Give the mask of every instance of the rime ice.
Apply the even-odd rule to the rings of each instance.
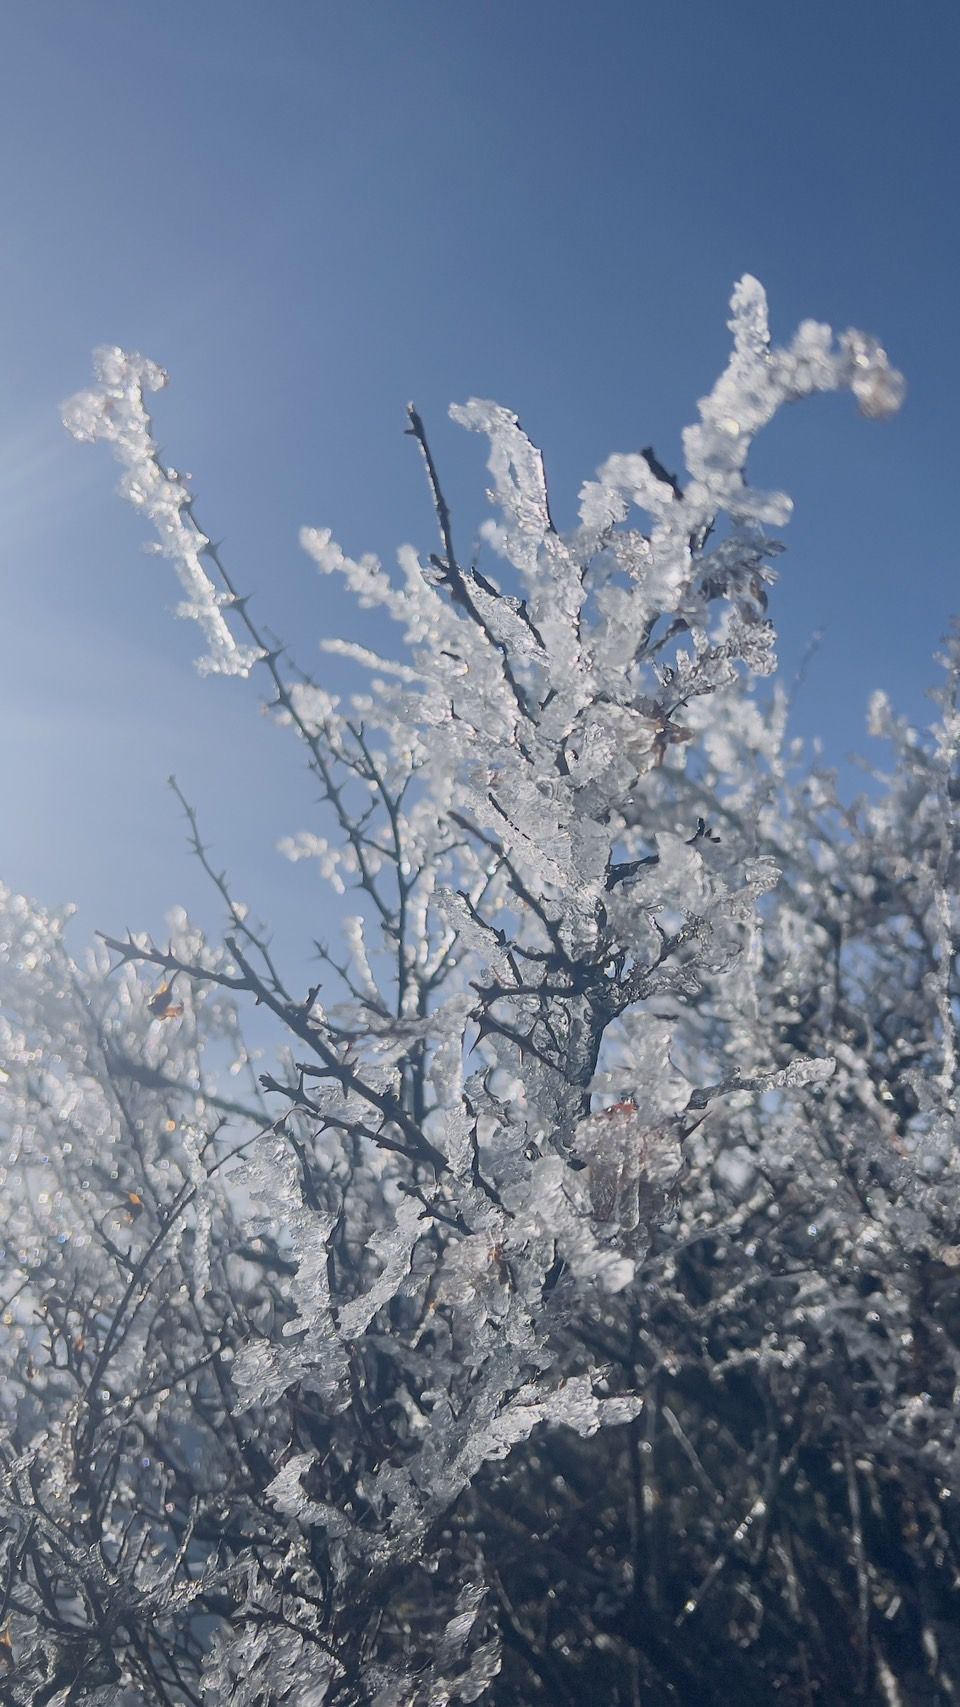
[[[874,338],[808,322],[782,347],[772,340],[763,288],[746,276],[731,300],[732,356],[683,437],[686,470],[673,474],[650,447],[613,454],[581,491],[578,527],[562,536],[552,514],[543,459],[510,409],[473,399],[452,418],[486,441],[492,512],[475,562],[463,558],[420,416],[409,414],[436,513],[437,537],[388,563],[343,549],[325,525],[300,532],[313,573],[340,576],[358,601],[396,624],[398,656],[325,636],[322,644],[374,678],[346,704],[306,674],[288,679],[195,519],[188,480],[161,464],[145,400],[166,377],[143,357],[100,351],[95,388],[66,406],[75,437],[109,443],[205,638],[204,669],[241,675],[260,664],[276,719],[301,739],[321,817],[285,827],[280,850],[350,901],[311,990],[290,986],[264,938],[215,873],[232,925],[223,951],[178,916],[168,943],[114,938],[115,982],[68,959],[59,921],[3,895],[3,1049],[11,1283],[26,1277],[3,1358],[27,1423],[6,1415],[19,1481],[6,1509],[18,1538],[4,1568],[27,1571],[17,1657],[55,1600],[94,1651],[85,1608],[107,1606],[127,1685],[147,1651],[158,1676],[168,1629],[195,1700],[424,1707],[483,1698],[509,1666],[514,1700],[551,1687],[556,1666],[606,1663],[650,1589],[654,1508],[667,1428],[683,1481],[669,1516],[690,1576],[670,1618],[689,1621],[727,1573],[738,1582],[723,1628],[753,1609],[761,1538],[795,1599],[792,1556],[766,1515],[818,1425],[803,1384],[808,1365],[828,1386],[837,1345],[885,1397],[884,1424],[906,1440],[956,1440],[944,1393],[917,1395],[908,1306],[894,1279],[916,1250],[938,1262],[955,1187],[955,693],[928,745],[912,740],[878,700],[873,721],[898,747],[890,791],[830,835],[831,779],[791,774],[784,699],[754,692],[777,666],[771,594],[790,498],[749,484],[751,443],[784,404],[844,388],[871,418],[895,411],[904,385]],[[271,1012],[288,1039],[279,1063],[255,1075],[239,1041],[235,1007],[252,999]],[[734,1372],[763,1426],[754,1451],[750,1406],[723,1424],[735,1475],[716,1477],[716,1438],[697,1420]],[[569,1518],[578,1591],[556,1606],[536,1571]],[[161,977],[178,980],[178,1028],[151,1022],[149,993]],[[53,1626],[37,1647],[36,1678],[62,1663]],[[856,1560],[864,1525],[857,1515],[839,1551]]]

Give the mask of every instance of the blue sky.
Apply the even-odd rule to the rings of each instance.
[[[774,606],[789,667],[821,624],[827,634],[795,713],[798,733],[821,735],[832,760],[869,745],[862,723],[869,690],[884,685],[913,717],[926,719],[931,654],[957,599],[951,482],[956,451],[960,17],[954,3],[802,0],[282,0],[168,0],[156,8],[120,0],[31,0],[0,15],[0,187],[4,256],[0,277],[0,565],[6,645],[0,692],[5,779],[0,876],[47,902],[78,901],[82,928],[160,927],[166,908],[183,899],[216,925],[163,779],[175,771],[241,893],[290,946],[323,930],[327,905],[313,873],[272,853],[277,837],[317,823],[295,744],[258,713],[256,686],[198,679],[199,634],[169,615],[178,591],[161,564],[141,553],[144,524],[113,495],[117,472],[105,451],[74,446],[59,426],[59,401],[88,382],[92,346],[111,341],[147,352],[172,373],[155,413],[166,454],[195,475],[199,516],[265,620],[315,669],[317,635],[366,632],[332,585],[316,581],[296,542],[300,523],[329,524],[346,550],[391,552],[405,540],[433,550],[432,518],[403,412],[412,396],[427,419],[463,540],[482,519],[482,445],[445,421],[446,403],[476,393],[513,406],[545,453],[558,515],[569,517],[579,484],[609,452],[652,443],[669,467],[679,462],[679,433],[726,357],[726,303],[735,277],[749,269],[766,283],[779,335],[808,315],[877,332],[911,383],[903,416],[881,427],[859,420],[849,398],[819,400],[780,419],[757,450],[754,479],[789,489],[797,504]]]

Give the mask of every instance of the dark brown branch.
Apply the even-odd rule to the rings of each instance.
[[[286,1001],[290,1000],[270,954],[267,942],[253,930],[247,921],[244,912],[234,900],[230,892],[225,871],[217,873],[210,863],[207,850],[200,836],[196,811],[182,793],[174,775],[168,777],[168,784],[179,802],[189,825],[189,844],[204,872],[219,893],[228,911],[232,926],[241,933],[255,951],[260,954],[275,992]]]
[[[454,549],[449,510],[441,486],[422,420],[412,402],[407,409],[410,425],[406,432],[416,439],[422,452],[438,522],[444,554],[443,559],[432,557],[431,562],[439,572],[455,603],[463,609],[475,624],[489,645],[500,654],[502,672],[522,718],[530,721],[531,712],[527,697],[515,676],[507,642],[495,635],[477,605],[465,574],[459,564]]]

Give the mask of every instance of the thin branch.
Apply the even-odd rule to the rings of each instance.
[[[407,409],[410,426],[406,431],[415,438],[421,449],[437,517],[445,557],[430,559],[449,588],[453,601],[465,611],[483,635],[488,644],[500,655],[502,672],[522,718],[527,722],[533,719],[526,694],[520,686],[514,673],[507,642],[495,635],[478,607],[468,584],[468,579],[458,562],[453,543],[449,509],[443,493],[422,420],[412,402]],[[495,590],[487,583],[483,589],[489,597]],[[476,581],[475,572],[469,579]]]

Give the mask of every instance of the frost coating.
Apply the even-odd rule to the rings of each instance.
[[[76,395],[63,407],[64,426],[82,443],[108,442],[124,470],[120,491],[133,505],[144,510],[157,531],[159,552],[172,561],[187,596],[177,614],[197,621],[205,636],[209,652],[198,662],[200,671],[245,676],[257,659],[257,650],[237,643],[225,615],[233,600],[216,589],[201,560],[210,543],[192,518],[190,489],[176,470],[162,468],[143,394],[160,390],[168,381],[164,370],[146,358],[109,346],[95,351],[94,364],[98,387]]]
[[[180,919],[171,946],[115,939],[129,1003],[107,1056],[97,1027],[80,1030],[90,1058],[133,1061],[144,1102],[128,1110],[155,1197],[127,1182],[75,1225],[95,1247],[120,1303],[141,1260],[186,1298],[154,1353],[147,1330],[122,1338],[115,1378],[137,1392],[137,1446],[160,1440],[172,1463],[144,1481],[150,1511],[177,1519],[172,1541],[151,1530],[154,1580],[172,1551],[205,1598],[200,1699],[426,1703],[480,1699],[503,1671],[510,1700],[549,1694],[565,1651],[586,1667],[626,1643],[653,1570],[643,1530],[674,1449],[685,1481],[665,1517],[694,1575],[669,1617],[739,1571],[776,1483],[797,1460],[775,1438],[806,1401],[791,1390],[810,1364],[834,1373],[822,1344],[876,1357],[856,1283],[865,1252],[938,1248],[931,1205],[949,1202],[956,1063],[950,969],[955,879],[945,810],[958,718],[946,709],[934,759],[905,759],[895,819],[923,833],[922,858],[877,870],[894,825],[845,820],[844,857],[817,829],[834,806],[829,778],[792,783],[784,698],[752,695],[777,664],[770,603],[789,498],[748,485],[749,445],[782,404],[844,387],[875,417],[895,407],[903,387],[875,340],[806,323],[782,349],[771,341],[763,290],[747,277],[732,299],[732,358],[684,437],[687,472],[673,474],[650,448],[612,456],[582,492],[579,526],[562,536],[551,512],[542,457],[509,409],[475,400],[452,413],[488,441],[494,516],[468,564],[417,411],[408,413],[437,517],[435,548],[401,547],[394,566],[342,548],[326,526],[300,534],[318,574],[341,576],[361,605],[398,624],[400,658],[347,640],[323,643],[373,677],[345,701],[261,645],[216,553],[193,527],[187,485],[159,466],[143,396],[163,376],[134,357],[104,360],[100,390],[70,407],[75,432],[112,441],[187,585],[218,669],[265,658],[275,718],[298,734],[311,775],[309,827],[281,826],[312,930],[316,875],[350,900],[308,990],[284,972],[246,910],[230,902],[231,934],[220,956]],[[865,923],[908,869],[934,950],[919,986],[932,1015],[937,1059],[890,1034],[880,1074],[858,1029],[881,942]],[[284,1030],[287,1048],[249,1089],[176,1113],[176,1177],[183,1189],[166,1255],[165,1099],[205,1081],[192,1051],[213,992],[259,1003]],[[8,1020],[21,1143],[40,1122],[50,1139],[123,1118],[86,1084],[79,1052],[60,1073],[50,1007]],[[732,1371],[766,1432],[726,1485],[708,1429],[687,1413],[722,1392]],[[63,1515],[78,1505],[72,1398],[63,1401],[43,1499]],[[907,1389],[909,1360],[895,1351],[884,1371],[895,1426],[907,1432],[933,1412]],[[553,1514],[575,1536],[576,1594],[547,1596]],[[81,1390],[104,1454],[117,1437],[113,1375]],[[53,925],[18,924],[16,956],[53,956]],[[205,1474],[195,1518],[190,1405],[195,1398]],[[82,1191],[38,1219],[72,1236]],[[870,1143],[870,1171],[841,1175],[851,1148]],[[627,1692],[605,1674],[590,1698],[634,1698],[638,1671]],[[40,1248],[24,1195],[18,1209],[24,1251]],[[754,1424],[724,1417],[734,1458]],[[758,1591],[749,1583],[723,1625],[732,1630]],[[873,1207],[886,1189],[895,1208],[880,1232]],[[138,1554],[125,1579],[144,1589]]]

